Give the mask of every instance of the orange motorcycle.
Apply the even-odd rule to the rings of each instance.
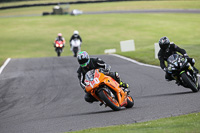
[[[95,69],[88,71],[85,76],[86,91],[99,101],[102,103],[100,105],[106,104],[104,105],[108,106],[115,111],[117,111],[121,109],[121,107],[131,108],[134,104],[134,100],[133,99],[130,95],[123,91],[118,82],[117,82],[112,78],[111,77],[104,74],[103,69]]]

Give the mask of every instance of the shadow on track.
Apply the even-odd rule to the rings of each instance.
[[[67,115],[61,116],[62,117],[76,116],[81,116],[95,114],[100,114],[109,113],[116,112],[115,110],[114,112],[111,108],[110,110],[100,111],[91,112],[79,113]],[[120,111],[126,110],[126,108],[122,108]],[[109,107],[108,106],[108,108],[109,108]],[[117,111],[117,112],[118,112],[119,111]]]
[[[138,98],[148,98],[159,97],[170,96],[183,95],[194,93],[192,91],[188,91],[186,92],[170,93],[164,94],[151,95],[147,96],[149,95],[145,96],[137,97]]]
[[[79,113],[70,114],[64,115],[66,114],[60,115],[62,114],[55,116],[57,115],[53,116],[44,117],[40,118],[34,120],[48,119],[51,119],[64,118],[78,116],[83,116],[92,115],[99,114],[110,113],[115,112],[117,111],[113,111],[111,108],[110,110],[100,111],[91,112]],[[128,110],[126,108],[122,108],[120,111]],[[119,112],[118,110],[117,112]]]

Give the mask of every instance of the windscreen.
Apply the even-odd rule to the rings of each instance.
[[[174,63],[179,57],[179,55],[178,54],[174,54],[170,56],[167,60],[169,63]]]
[[[95,69],[88,71],[85,76],[85,79],[89,81],[93,81],[94,79]]]

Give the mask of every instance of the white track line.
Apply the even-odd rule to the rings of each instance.
[[[8,58],[0,68],[0,75],[4,69],[11,59],[12,58]]]
[[[156,66],[142,63],[137,61],[130,58],[125,57],[117,54],[109,54],[123,59],[124,59],[131,62],[139,65],[144,66],[155,68],[162,69],[158,66]],[[199,77],[200,77],[199,73],[198,76]]]

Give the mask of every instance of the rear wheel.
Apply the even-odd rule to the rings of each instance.
[[[121,108],[118,101],[117,101],[115,97],[110,96],[110,94],[106,91],[102,89],[99,93],[99,96],[106,104],[108,106],[115,111],[119,111]]]
[[[193,92],[198,92],[199,90],[197,85],[187,76],[185,72],[181,74],[181,76],[183,80],[187,85]]]
[[[134,103],[134,99],[130,96],[128,96],[127,99],[127,105],[124,107],[129,108],[133,107]]]

